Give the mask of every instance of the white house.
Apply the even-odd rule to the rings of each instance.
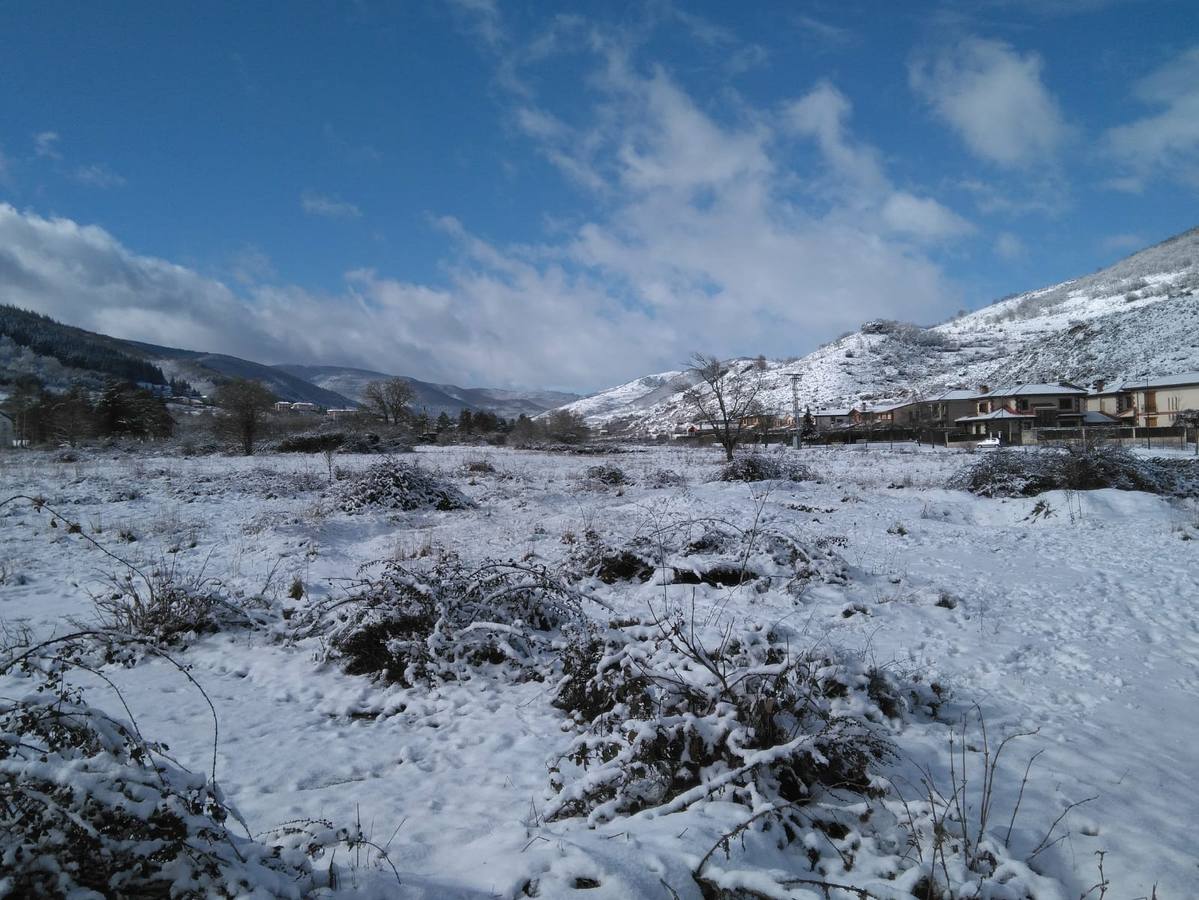
[[[1125,412],[1130,412],[1139,427],[1169,427],[1174,425],[1178,413],[1199,410],[1199,371],[1174,375],[1126,379],[1120,387],[1119,398],[1125,405]]]

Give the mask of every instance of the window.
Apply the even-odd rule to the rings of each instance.
[[[1073,404],[1074,402],[1072,398],[1064,397],[1059,399],[1059,410],[1068,411],[1074,408]]]
[[[1028,410],[1029,406],[1029,401],[1025,398],[1019,398],[1017,401],[1017,409],[1023,411]]]

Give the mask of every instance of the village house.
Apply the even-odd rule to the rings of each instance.
[[[1199,411],[1199,371],[1174,375],[1130,379],[1108,386],[1098,383],[1094,394],[1088,393],[1087,408],[1107,413],[1138,427],[1170,427],[1175,425],[1179,413]]]
[[[1089,387],[1085,401],[1085,408],[1088,413],[1101,413],[1111,417],[1132,419],[1131,396],[1122,393],[1123,381],[1108,382],[1104,380],[1097,380]]]
[[[923,399],[916,404],[910,414],[910,422],[914,427],[941,429],[949,430],[955,428],[955,424],[960,417],[978,414],[978,399],[989,392],[989,386],[983,385],[976,390],[959,388],[947,390],[936,395]]]
[[[905,423],[915,401],[907,400],[881,403],[862,410],[863,419],[869,424],[882,428],[889,428]]]
[[[819,409],[811,413],[817,429],[822,432],[843,429],[862,424],[863,418],[861,411],[855,407],[828,409]]]
[[[1086,414],[1087,389],[1065,382],[1053,384],[1025,384],[998,388],[979,395],[973,400],[974,412],[956,419],[955,424],[969,434],[981,437],[998,437],[1012,443],[1023,442],[1023,433],[1038,428],[1079,427],[1083,425]]]

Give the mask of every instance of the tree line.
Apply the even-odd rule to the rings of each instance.
[[[116,437],[162,439],[171,437],[176,426],[161,391],[113,379],[97,392],[77,383],[64,392],[49,391],[37,376],[21,375],[10,383],[10,394],[0,408],[12,418],[17,439],[27,445],[62,443],[73,445],[85,439]],[[400,378],[367,386],[366,407],[355,427],[387,430],[415,441],[434,435],[439,439],[489,440],[525,444],[544,442],[578,443],[591,435],[581,417],[560,409],[535,420],[523,415],[512,421],[487,410],[462,409],[455,419],[443,411],[434,419],[425,411],[412,410],[412,389]],[[219,384],[212,395],[211,431],[219,438],[234,442],[245,455],[253,454],[267,432],[291,423],[293,418],[274,416],[275,395],[258,381],[233,377]],[[172,381],[171,388],[179,394],[194,394],[190,384]],[[296,424],[311,427],[311,419]]]
[[[26,375],[15,378],[10,386],[11,391],[2,410],[12,418],[17,439],[27,444],[62,443],[74,445],[81,440],[116,436],[155,439],[171,437],[175,424],[162,397],[155,392],[130,383],[112,380],[96,393],[77,383],[63,393],[49,392],[38,378]]]

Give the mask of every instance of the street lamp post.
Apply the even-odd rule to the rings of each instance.
[[[800,431],[801,425],[799,415],[799,404],[798,383],[800,378],[800,374],[792,373],[790,377],[792,393],[793,421],[793,449],[799,449],[801,440]]]

